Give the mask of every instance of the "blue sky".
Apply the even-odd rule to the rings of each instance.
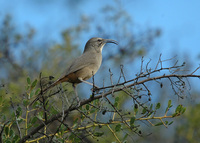
[[[161,52],[164,58],[169,58],[175,55],[179,57],[181,61],[188,60],[185,58],[189,57],[192,61],[193,65],[197,67],[200,62],[200,49],[199,45],[200,35],[200,1],[196,0],[150,0],[117,0],[121,3],[122,8],[126,10],[133,20],[136,28],[142,29],[148,27],[160,28],[162,30],[162,34],[160,38],[156,42],[150,54],[146,56],[147,60],[149,58],[153,59],[156,55],[157,58]],[[6,14],[8,13],[12,15],[14,22],[18,30],[22,31],[26,30],[28,26],[35,28],[37,33],[37,36],[42,39],[44,38],[48,40],[52,39],[61,40],[60,32],[66,28],[76,24],[80,21],[80,14],[87,15],[98,16],[102,13],[101,8],[107,4],[113,4],[113,1],[102,0],[101,2],[94,0],[76,0],[79,2],[74,1],[58,0],[52,0],[48,1],[48,3],[44,0],[11,0],[0,0],[0,19]],[[85,35],[85,41],[91,37],[96,36],[89,33]],[[68,6],[71,3],[73,7]],[[83,42],[84,47],[85,42]]]
[[[176,46],[177,54],[182,54],[185,52],[192,55],[193,60],[197,59],[198,54],[200,54],[199,42],[200,36],[200,14],[200,1],[196,0],[175,0],[177,1],[171,0],[164,1],[158,0],[119,0],[123,8],[128,11],[134,22],[141,27],[157,27],[161,28],[163,34],[157,44],[162,47],[161,52],[165,53],[166,51],[173,50]],[[17,25],[17,27],[23,30],[29,25],[35,28],[38,34],[44,37],[47,35],[50,37],[57,37],[63,29],[79,22],[80,14],[91,15],[95,15],[100,13],[100,8],[105,5],[109,3],[114,3],[111,1],[101,1],[101,3],[95,0],[79,0],[79,4],[73,3],[75,5],[75,9],[71,9],[65,6],[70,2],[65,2],[64,0],[56,1],[57,0],[52,0],[46,3],[46,1],[22,0],[19,1],[15,0],[0,0],[0,17],[9,12],[13,17],[14,21]],[[89,34],[88,37],[92,37]]]
[[[177,54],[177,55],[181,54],[181,55],[186,53],[194,56],[193,60],[197,59],[197,57],[200,53],[199,41],[200,37],[200,14],[199,16],[200,11],[199,6],[200,8],[200,1],[194,0],[190,1],[186,0],[175,0],[177,1],[170,0],[164,1],[156,0],[152,1],[144,0],[142,1],[137,1],[136,3],[132,2],[132,5],[127,5],[127,9],[134,14],[134,18],[139,24],[148,25],[146,26],[160,27],[162,30],[163,34],[159,42],[162,47],[162,52],[164,53],[169,51],[170,50],[174,50]],[[134,8],[130,8],[135,4]]]

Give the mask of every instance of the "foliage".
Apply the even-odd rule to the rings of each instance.
[[[92,94],[89,99],[83,100],[79,103],[77,103],[76,98],[68,98],[68,92],[65,87],[52,90],[42,96],[41,100],[36,102],[31,106],[31,100],[43,92],[41,91],[43,82],[43,78],[40,77],[39,89],[37,85],[38,81],[36,78],[33,82],[28,76],[25,98],[23,100],[23,104],[16,107],[12,101],[11,97],[10,102],[12,109],[12,116],[8,120],[5,115],[1,114],[1,117],[4,119],[1,124],[2,126],[2,141],[7,142],[33,142],[37,141],[60,142],[66,141],[77,142],[84,142],[86,139],[92,141],[97,140],[106,141],[101,137],[111,135],[115,138],[111,141],[124,142],[131,142],[133,134],[140,136],[143,136],[143,132],[139,122],[145,121],[152,126],[158,126],[162,125],[166,127],[170,126],[174,121],[167,120],[181,115],[187,110],[183,105],[179,105],[171,111],[173,106],[171,100],[169,100],[165,109],[161,111],[163,115],[157,115],[157,112],[160,110],[164,103],[150,103],[151,92],[145,84],[147,82],[157,82],[167,77],[171,82],[172,89],[177,96],[181,97],[183,92],[181,87],[186,87],[185,81],[182,79],[188,77],[200,77],[194,74],[199,68],[190,74],[186,75],[176,74],[165,74],[161,76],[150,77],[153,73],[160,72],[167,70],[177,69],[183,67],[184,65],[179,66],[175,64],[174,66],[167,68],[162,67],[158,68],[157,65],[155,70],[149,71],[148,66],[140,71],[136,78],[128,81],[127,81],[123,75],[124,82],[119,82],[114,85],[99,88],[93,87]],[[62,106],[56,106],[54,99],[52,102],[52,97],[56,95],[60,96],[60,100],[56,101]],[[125,93],[128,97],[126,99],[133,102],[128,102],[120,99]],[[129,104],[128,107],[122,107],[126,104]],[[3,97],[1,97],[2,106],[3,104]],[[159,63],[162,65],[161,57]],[[54,128],[50,125],[53,123]],[[145,88],[144,90],[141,86]]]
[[[149,107],[144,108],[135,104],[132,112],[124,113],[126,115],[126,120],[119,120],[119,115],[115,111],[113,115],[109,122],[103,122],[98,120],[97,115],[102,113],[102,116],[105,116],[106,112],[112,112],[105,108],[100,109],[100,104],[104,103],[97,99],[87,104],[83,104],[78,108],[74,108],[80,112],[79,118],[74,118],[72,126],[70,126],[62,121],[58,121],[62,123],[61,124],[54,134],[47,134],[48,127],[43,128],[43,136],[29,140],[31,142],[38,141],[48,137],[49,138],[54,137],[54,140],[60,141],[64,139],[79,142],[81,141],[79,134],[84,131],[85,132],[85,136],[92,135],[94,139],[98,139],[98,137],[104,136],[104,131],[106,127],[110,130],[117,140],[121,140],[116,136],[124,133],[126,129],[130,132],[134,132],[139,135],[142,133],[139,129],[138,122],[143,120],[147,121],[153,126],[157,126],[162,125],[167,126],[172,124],[172,122],[164,121],[162,119],[172,118],[180,115],[184,112],[185,108],[180,105],[175,110],[174,114],[166,115],[172,106],[169,100],[164,116],[159,117],[155,116],[156,111],[159,110],[160,104],[158,102],[153,110],[153,104]],[[37,95],[39,90],[35,87],[37,82],[37,80],[32,81],[31,83],[30,78],[27,78],[27,92],[26,97],[23,101],[23,105],[16,108],[16,110],[12,102],[11,103],[13,108],[12,115],[13,116],[9,119],[2,115],[0,116],[4,118],[4,122],[1,123],[3,127],[2,129],[3,131],[2,138],[3,142],[18,142],[20,139],[20,135],[23,139],[23,137],[28,135],[28,132],[31,132],[33,129],[38,127],[40,122],[46,123],[53,118],[61,114],[56,110],[54,106],[47,105],[46,108],[48,108],[48,114],[44,109],[38,102],[31,110],[29,106],[30,99],[35,95]],[[115,101],[113,107],[118,108],[119,97],[115,97]],[[4,105],[2,95],[0,99],[1,105]],[[158,120],[155,124],[150,123],[153,119]],[[127,138],[127,134],[121,138],[125,139]],[[37,113],[33,116],[32,112],[36,112]],[[65,114],[62,118],[66,118]],[[17,132],[15,128],[19,129]],[[26,112],[23,114],[21,113]]]

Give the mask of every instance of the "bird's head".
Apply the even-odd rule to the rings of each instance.
[[[99,53],[100,52],[102,52],[102,50],[105,44],[108,43],[113,43],[117,45],[118,45],[118,42],[114,40],[110,39],[96,38],[97,37],[93,38],[92,38],[89,40],[88,41],[85,46],[84,52],[87,52],[91,50],[92,52],[94,50]]]

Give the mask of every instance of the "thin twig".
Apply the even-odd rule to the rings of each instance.
[[[121,143],[121,142],[115,133],[108,124],[107,126],[114,136],[119,143]]]

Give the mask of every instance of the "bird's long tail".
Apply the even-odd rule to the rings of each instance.
[[[62,78],[61,78],[56,81],[40,92],[37,96],[30,104],[30,106],[36,102],[38,100],[39,100],[40,97],[44,94],[50,89],[59,84],[65,81],[66,81],[68,80],[64,77]]]

